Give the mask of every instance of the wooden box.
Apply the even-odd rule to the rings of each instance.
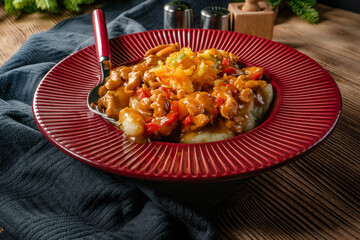
[[[273,30],[275,19],[275,13],[270,5],[266,2],[262,1],[258,3],[260,10],[254,12],[242,11],[242,7],[243,7],[245,3],[230,3],[228,8],[231,13],[231,24],[232,30],[236,32],[249,34],[265,38],[271,40],[273,35]]]

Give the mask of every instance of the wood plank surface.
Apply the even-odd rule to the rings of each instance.
[[[32,14],[26,14],[18,16],[8,16],[5,11],[4,6],[0,4],[0,66],[4,64],[13,54],[17,52],[22,45],[28,38],[29,36],[33,34],[51,29],[54,26],[61,21],[71,17],[79,15],[68,11],[63,11],[58,14],[54,14],[43,12],[36,12]],[[103,3],[97,3],[95,4],[82,6],[82,13],[86,13],[91,11],[96,8],[100,7]]]
[[[342,116],[333,134],[317,149],[307,156],[291,164],[281,168],[253,178],[247,185],[247,190],[242,190],[227,200],[233,203],[218,212],[217,219],[224,239],[360,239],[360,91],[360,14],[333,8],[318,4],[316,8],[320,11],[320,24],[312,25],[286,11],[280,11],[274,31],[274,40],[296,49],[314,59],[330,73],[337,83],[342,94],[343,106]]]
[[[360,14],[333,8],[319,4],[315,7],[320,11],[320,23],[316,25],[309,24],[286,9],[279,12],[277,23],[275,27],[273,40],[282,43],[298,50],[312,58],[325,68],[336,81],[341,91],[343,102],[343,113],[338,125],[332,135],[319,147],[309,155],[293,163],[281,168],[253,178],[218,206],[216,213],[214,217],[223,239],[360,239],[360,105]],[[49,29],[57,23],[74,15],[67,12],[60,15],[54,15],[43,13],[37,13],[16,18],[5,16],[4,9],[0,10],[0,66],[15,52],[31,34]],[[86,12],[92,10],[94,6],[86,8]]]

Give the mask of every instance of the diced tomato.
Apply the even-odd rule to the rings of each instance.
[[[154,118],[148,118],[146,121],[146,123],[150,123],[153,119]]]
[[[162,119],[161,124],[161,125],[166,124],[164,125],[170,124],[177,121],[178,112],[170,112]]]
[[[152,122],[148,123],[146,123],[145,128],[146,133],[151,134],[152,134],[159,130],[160,129],[160,125]]]
[[[260,80],[262,77],[262,73],[259,71],[258,71],[254,73],[253,72],[251,76],[252,80]]]
[[[231,84],[227,84],[226,87],[230,90],[233,95],[237,95],[238,94],[238,90],[235,88],[236,87]]]
[[[183,125],[187,125],[185,126],[190,125],[192,124],[192,117],[193,116],[189,115],[183,120]]]
[[[225,73],[229,75],[234,74],[238,73],[237,72],[234,68],[230,67],[226,68],[225,71],[224,69],[222,73],[225,74]]]
[[[226,86],[226,84],[225,83],[221,83],[220,86]]]
[[[217,97],[216,100],[217,105],[219,106],[223,104],[223,99],[221,97]]]
[[[146,89],[138,87],[136,88],[136,92],[140,99],[147,98],[145,97],[150,97],[151,95],[150,91],[148,90],[150,89]]]
[[[229,65],[229,60],[226,58],[222,58],[222,64],[224,67],[225,70]]]

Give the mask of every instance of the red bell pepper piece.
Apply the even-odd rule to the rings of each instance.
[[[170,112],[162,119],[161,124],[162,125],[167,125],[177,121],[177,119],[178,113],[176,112]]]
[[[237,72],[234,68],[230,67],[226,68],[225,71],[224,69],[222,73],[225,74],[225,73],[229,75],[234,74],[238,73]]]
[[[222,58],[222,64],[224,67],[225,70],[229,65],[229,60],[226,58]]]
[[[161,89],[162,89],[164,93],[166,98],[169,99],[170,99],[170,94],[169,90],[165,87],[161,87]]]
[[[217,97],[216,100],[217,105],[219,106],[223,104],[223,99],[221,97]]]
[[[192,117],[193,116],[189,115],[183,120],[183,124],[187,126],[187,125],[191,125],[192,123]]]
[[[145,129],[146,133],[151,134],[152,134],[159,130],[160,129],[160,125],[152,122],[148,123],[145,124]]]
[[[219,111],[215,108],[212,109],[212,114],[213,116],[217,116],[219,112],[217,112]]]
[[[178,113],[179,111],[179,102],[177,101],[174,101],[170,102],[170,112],[174,112]]]
[[[151,97],[149,96],[151,95],[149,90],[147,89],[142,88],[138,87],[137,86],[136,92],[140,99],[140,100],[147,97]]]
[[[254,73],[253,72],[251,76],[252,80],[260,80],[262,77],[262,73],[259,71],[258,71]]]

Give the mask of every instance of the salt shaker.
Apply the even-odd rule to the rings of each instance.
[[[202,9],[201,14],[201,23],[200,21],[201,28],[206,29],[216,29],[223,30],[227,31],[230,30],[230,13],[227,8],[216,6],[213,6]]]
[[[193,15],[193,9],[192,5],[186,2],[180,1],[174,1],[167,3],[164,7],[164,29],[183,28],[193,28],[194,26]]]

